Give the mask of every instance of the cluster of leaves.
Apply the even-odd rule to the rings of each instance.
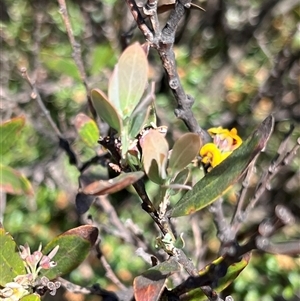
[[[134,288],[137,300],[144,300],[145,296],[157,300],[160,295],[167,296],[171,293],[165,290],[166,279],[172,282],[174,296],[186,294],[186,300],[200,300],[206,296],[198,289],[183,290],[188,286],[180,277],[182,284],[173,275],[188,264],[176,259],[182,247],[193,257],[194,244],[180,236],[176,239],[172,233],[164,228],[164,218],[187,215],[214,203],[232,184],[236,183],[257,153],[264,147],[272,126],[257,131],[231,156],[202,179],[196,161],[191,162],[199,152],[201,141],[198,135],[189,132],[170,144],[170,137],[179,126],[174,124],[168,102],[162,93],[154,103],[154,93],[146,83],[150,69],[147,60],[148,48],[134,43],[122,54],[109,81],[107,95],[103,92],[105,84],[97,84],[105,72],[104,67],[112,67],[116,56],[111,47],[116,42],[111,36],[106,44],[89,49],[89,41],[83,51],[86,55],[90,82],[98,88],[91,91],[92,102],[101,120],[106,122],[111,128],[108,136],[104,124],[82,113],[73,117],[86,97],[83,85],[71,56],[71,46],[67,43],[56,44],[65,30],[55,5],[47,4],[49,12],[42,23],[37,15],[34,23],[43,26],[40,34],[52,42],[39,44],[42,48],[39,54],[43,68],[38,69],[41,75],[46,67],[48,80],[45,86],[38,82],[52,116],[62,130],[71,124],[70,118],[78,132],[68,130],[75,143],[70,147],[77,157],[76,167],[69,164],[67,156],[54,162],[52,158],[58,140],[44,125],[43,117],[35,119],[36,112],[29,102],[25,108],[26,116],[13,118],[1,125],[2,150],[1,187],[9,196],[4,218],[5,228],[19,241],[27,241],[31,244],[48,243],[48,237],[74,227],[78,223],[73,204],[68,201],[75,199],[76,181],[79,175],[80,187],[76,199],[77,213],[82,214],[88,211],[104,238],[101,249],[110,260],[112,266],[122,280],[130,286],[135,275]],[[201,111],[195,111],[202,124],[221,122],[229,111],[231,115],[224,122],[230,124],[235,120],[241,126],[251,120],[248,103],[260,81],[257,74],[249,67],[260,62],[254,54],[237,65],[238,72],[234,77],[230,75],[225,79],[226,101],[222,107],[201,94]],[[207,82],[222,73],[223,68],[218,68],[211,62],[220,61],[222,53],[210,58],[207,52],[214,38],[206,38],[207,49],[199,50],[206,59],[199,67],[197,49],[191,57],[187,49],[178,47],[179,64],[184,86],[196,95],[203,88],[202,83]],[[50,280],[70,272],[85,258],[92,243],[74,228],[70,242],[61,241],[60,237],[69,237],[69,231],[55,239],[42,252],[46,254],[58,244],[61,248],[55,259],[58,263],[57,269],[53,269]],[[208,256],[200,262],[201,267],[209,263],[200,273],[200,282],[194,284],[198,287],[204,285],[203,280],[213,283],[217,278],[216,291],[223,291],[248,264],[249,258],[244,256],[238,263],[222,257],[214,260]],[[37,66],[32,50],[26,48],[31,39],[32,11],[39,11],[37,3],[30,4],[25,1],[22,10],[24,18],[8,26],[7,42],[20,35],[20,49],[26,45],[17,66],[23,68],[25,60]],[[149,180],[146,184],[146,191],[152,203],[142,197],[142,206],[161,229],[162,235],[155,240],[158,250],[153,247],[155,234],[151,220],[145,220],[135,195],[130,195],[123,189],[132,183],[141,197],[144,191],[138,191],[139,182],[146,175]],[[132,259],[125,255],[128,250],[122,245],[124,241],[135,247],[142,247],[152,256],[152,260],[162,262],[145,272],[146,264],[142,261],[132,264]],[[70,1],[69,12],[75,21],[72,25],[75,37],[81,37],[84,20],[78,7]],[[110,215],[112,211],[119,215],[117,221],[133,220],[142,229],[130,236],[125,226],[116,226],[116,219]],[[83,13],[92,11],[91,28],[97,19],[107,25],[110,17],[102,15],[99,8],[88,8],[82,5]],[[103,270],[95,269],[92,281],[97,282],[106,287],[113,277],[108,280]],[[255,107],[258,114],[263,107],[263,115],[270,113],[270,99],[263,98]],[[208,229],[203,235],[210,236],[206,248],[216,254],[214,232]],[[247,300],[251,294],[247,298],[246,278],[237,283],[235,290]],[[21,10],[16,0],[9,8],[9,16],[16,21]],[[21,81],[9,83],[10,92],[25,89]],[[205,221],[207,229],[213,227],[211,220],[205,212],[198,215]],[[169,127],[166,140],[166,127],[157,126],[157,114]],[[213,266],[226,268],[225,276],[214,272]],[[294,293],[297,289],[296,283],[292,280],[286,287]],[[84,281],[75,270],[68,279]],[[41,167],[45,166],[50,174],[44,173],[41,179],[37,176]],[[9,61],[19,54],[18,47],[10,55],[6,52]],[[258,296],[264,296],[263,288],[251,288]],[[279,104],[292,116],[297,111],[285,109],[288,101]],[[7,253],[2,255],[12,268],[14,264]],[[31,179],[33,185],[18,171],[20,167]],[[25,94],[20,93],[16,95],[17,107],[25,99],[18,98]],[[183,232],[191,231],[187,225],[179,225]],[[3,232],[1,238],[11,242],[11,237]],[[267,270],[262,261],[257,265],[257,269]],[[113,194],[110,199],[112,206],[108,208],[107,194]],[[292,208],[298,209],[292,196],[290,203]],[[78,256],[81,246],[80,240],[84,242],[82,256]],[[268,63],[261,66],[261,72],[268,70]],[[263,51],[259,51],[259,57],[265,64]],[[78,245],[71,254],[69,244]],[[273,144],[278,145],[281,139],[275,136]],[[18,72],[16,67],[8,72],[13,75]],[[52,166],[56,172],[50,173],[48,160]],[[212,67],[217,71],[212,74],[206,71]],[[297,166],[297,158],[291,167],[293,171]],[[185,51],[184,58],[180,60],[180,51]],[[247,89],[249,81],[252,86],[251,94]],[[71,263],[67,261],[65,254],[70,254]],[[295,47],[296,34],[290,44]],[[292,298],[291,293],[285,293],[286,299]],[[11,282],[17,273],[9,274]],[[167,106],[162,114],[159,106]],[[121,289],[125,289],[117,281],[113,281]],[[103,7],[112,7],[111,3],[105,3]],[[36,203],[32,205],[34,189]],[[37,218],[35,212],[36,208],[41,213]],[[227,31],[227,38],[235,32]],[[171,259],[166,260],[166,254],[171,255]],[[24,267],[17,275],[24,274]],[[289,29],[282,33],[287,37]],[[97,142],[100,135],[101,148]],[[294,27],[290,21],[287,27]],[[274,54],[279,49],[271,49]],[[59,80],[61,84],[50,82]],[[32,131],[31,124],[37,129]],[[32,232],[38,237],[33,239]],[[0,285],[5,286],[6,279]],[[60,77],[61,72],[66,78]],[[185,68],[188,63],[191,68]],[[15,250],[14,244],[10,247]]]

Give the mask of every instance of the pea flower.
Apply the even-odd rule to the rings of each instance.
[[[236,128],[232,128],[230,131],[221,127],[211,128],[207,131],[213,139],[213,143],[208,143],[202,146],[200,150],[200,155],[202,158],[202,162],[207,166],[209,171],[213,168],[219,164],[224,160],[236,149],[242,144],[242,139],[238,135]]]

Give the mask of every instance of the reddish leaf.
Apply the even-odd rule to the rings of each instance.
[[[94,182],[83,188],[81,192],[88,195],[96,195],[111,194],[119,191],[134,183],[144,176],[144,174],[141,170],[136,172],[124,173],[115,178],[105,181],[102,180]]]
[[[141,275],[135,278],[133,286],[134,286],[134,293],[136,301],[158,301],[162,292],[164,288],[166,279],[173,273],[180,270],[180,266],[178,262],[172,257],[168,260],[148,270]]]
[[[155,129],[151,129],[145,136],[141,138],[140,143],[142,148],[144,169],[149,178],[153,181],[157,183],[161,179],[162,180],[166,178],[166,168],[168,156],[169,147],[167,141],[161,133]]]

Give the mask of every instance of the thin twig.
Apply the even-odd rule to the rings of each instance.
[[[97,257],[101,262],[106,272],[106,276],[117,286],[122,290],[126,291],[125,290],[127,289],[125,285],[122,283],[121,282],[116,275],[106,259],[100,248],[100,244],[99,242],[95,244],[95,248],[97,253]]]
[[[27,70],[24,66],[21,70],[22,77],[27,81],[31,88],[32,89],[31,98],[36,100],[38,105],[42,111],[49,123],[52,128],[57,136],[59,140],[59,145],[66,153],[68,155],[70,164],[74,165],[78,167],[77,157],[71,148],[71,147],[69,143],[60,131],[50,115],[50,113],[45,106],[40,94],[37,89],[34,81],[32,81],[27,72]]]
[[[194,215],[191,216],[191,227],[193,234],[194,248],[194,252],[193,256],[195,259],[195,263],[196,267],[198,267],[202,256],[205,251],[206,247],[204,243],[203,245],[201,234],[201,229],[199,226],[199,220],[198,216],[194,214]]]
[[[168,78],[168,83],[177,103],[177,107],[175,110],[175,115],[179,118],[183,120],[189,130],[192,132],[198,133],[205,144],[210,138],[206,131],[200,127],[192,112],[191,108],[195,100],[190,96],[186,94],[183,88],[177,71],[174,51],[173,50],[173,46],[175,39],[176,30],[181,19],[185,13],[185,9],[190,6],[190,0],[185,0],[177,2],[168,19],[164,28],[160,31],[158,30],[160,25],[154,22],[158,22],[157,12],[152,9],[154,5],[153,1],[149,1],[144,10],[149,12],[149,4],[151,8],[150,11],[151,23],[154,30],[152,31],[145,22],[136,4],[135,0],[126,0],[129,8],[139,28],[149,42],[151,47],[156,49],[160,57]]]
[[[63,278],[59,277],[58,280],[64,288],[71,292],[76,294],[93,295],[102,296],[101,300],[104,301],[116,301],[120,300],[114,292],[111,292],[103,289],[97,284],[96,284],[91,287],[83,287],[75,284]]]
[[[223,208],[222,203],[223,205],[223,198],[219,198],[219,199],[209,206],[209,211],[212,213],[214,222],[216,226],[217,230],[217,235],[219,239],[222,244],[232,240],[230,228],[230,226],[225,217]]]
[[[152,30],[153,30],[155,36],[159,35],[160,31],[158,18],[157,11],[157,7],[158,1],[156,0],[148,0],[146,4],[143,8],[143,11],[145,15],[149,16],[150,22],[152,26]]]
[[[149,42],[153,42],[154,36],[152,32],[147,25],[144,20],[135,1],[133,0],[125,0],[128,6],[129,7],[134,19],[142,33],[143,33],[145,37]]]
[[[91,289],[85,288],[87,287],[82,287],[71,282],[63,278],[59,277],[58,280],[62,285],[64,288],[73,293],[78,293],[88,295],[86,294],[91,294]]]
[[[27,70],[24,66],[22,69],[21,67],[21,74],[23,78],[27,81],[30,86],[32,90],[31,98],[36,100],[38,105],[41,109],[55,133],[59,138],[63,138],[63,136],[62,134],[51,117],[50,113],[45,106],[39,93],[36,87],[35,82],[32,81],[27,72]]]
[[[89,85],[88,85],[86,73],[81,53],[81,45],[75,39],[72,28],[68,13],[66,4],[65,0],[57,0],[59,4],[60,8],[60,12],[62,16],[65,26],[70,43],[73,50],[73,56],[74,60],[79,72],[81,79],[86,91],[87,98],[87,102],[90,110],[95,120],[97,118],[97,114],[91,100]]]
[[[242,186],[235,210],[235,211],[232,217],[231,224],[231,231],[233,236],[235,236],[237,232],[235,231],[235,227],[240,224],[243,220],[243,208],[245,204],[246,198],[248,191],[250,180],[254,172],[255,168],[255,164],[257,160],[258,157],[255,157],[249,166],[246,174],[244,179],[242,183]]]
[[[130,232],[125,228],[124,223],[120,220],[118,215],[114,208],[105,196],[99,196],[98,198],[98,202],[102,209],[107,215],[109,219],[110,223],[110,225],[116,227],[118,234],[117,236],[121,237],[122,239],[128,243],[133,244],[134,244],[134,240]],[[138,246],[141,247],[145,247],[143,246]]]
[[[43,20],[44,15],[42,10],[38,10],[35,14],[34,16],[35,18],[35,28],[33,34],[34,43],[33,54],[33,59],[34,69],[36,73],[39,72],[39,69],[41,65],[41,63],[39,59],[40,49],[40,44],[42,35],[41,32],[41,28]],[[38,74],[34,75],[37,76],[37,75]]]
[[[272,179],[280,172],[282,168],[291,162],[296,155],[300,147],[300,138],[298,138],[297,143],[290,152],[287,152],[283,157],[279,155],[278,160],[276,160],[268,169],[268,170],[262,177],[264,180],[258,184],[258,187],[254,195],[249,202],[248,206],[245,210],[244,214],[245,220],[248,215],[250,211],[254,208],[256,204],[266,189]],[[235,226],[235,231],[238,231],[241,225],[241,224]]]

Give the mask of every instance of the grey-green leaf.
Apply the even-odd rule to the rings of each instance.
[[[99,117],[104,120],[107,124],[113,128],[119,133],[121,132],[122,124],[122,122],[117,110],[111,102],[110,104],[110,102],[106,96],[101,90],[97,89],[93,89],[91,92],[91,97],[96,110]]]
[[[172,150],[172,151],[169,163],[169,167],[171,170],[171,174],[174,174],[179,171],[186,167],[196,156],[199,152],[201,146],[201,142],[200,138],[197,134],[191,133],[187,133],[182,136],[176,141]]]
[[[114,104],[122,118],[123,119],[130,116],[142,97],[146,86],[148,74],[148,63],[146,55],[142,47],[137,43],[136,43],[126,48],[127,49],[122,54],[115,68],[109,83],[108,95],[110,100]]]

